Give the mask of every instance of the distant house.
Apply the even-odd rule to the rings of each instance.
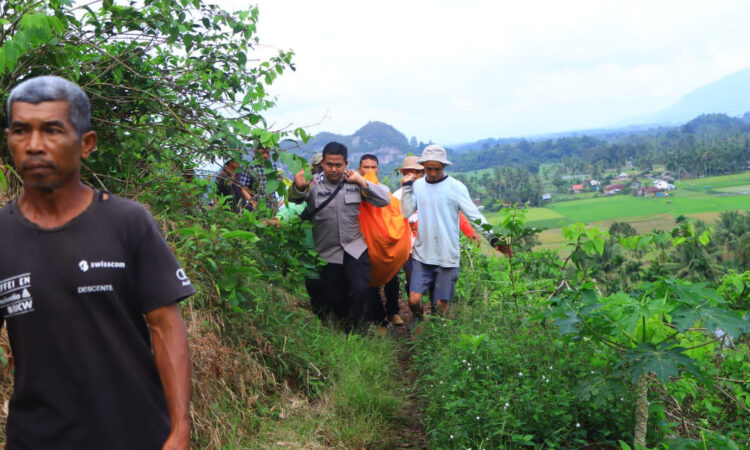
[[[600,185],[600,181],[592,179],[592,180],[589,181],[590,186],[595,187]]]
[[[634,181],[631,185],[630,187],[634,189],[637,189],[641,187],[641,183],[638,181]]]
[[[623,172],[621,172],[618,176],[617,178],[621,178],[619,179],[625,178],[629,178],[629,175],[627,173]]]
[[[572,185],[572,189],[573,193],[579,193],[583,191],[584,185],[585,184],[579,184],[575,185]]]
[[[621,184],[612,184],[604,187],[604,191],[605,195],[610,195],[618,193],[624,190],[625,186]]]
[[[666,191],[676,189],[674,185],[662,179],[661,179],[653,181],[653,186],[661,191]]]
[[[543,193],[541,197],[543,201],[546,200],[551,200],[551,194],[549,193]]]

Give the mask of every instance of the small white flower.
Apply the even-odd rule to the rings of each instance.
[[[442,379],[439,384],[443,384],[443,383]]]
[[[549,370],[553,370],[553,366],[549,366]]]
[[[591,374],[595,374],[595,371],[593,370],[591,370]]]
[[[509,403],[506,402],[504,405],[504,409],[507,409],[509,407]]]
[[[451,439],[455,438],[454,437],[451,433],[450,438]]]
[[[476,416],[476,420],[480,420],[480,416]]]
[[[468,371],[471,371],[472,370],[471,367],[468,367]]]
[[[546,378],[543,374],[541,377],[542,381],[543,380]]]
[[[464,360],[462,360],[462,363],[466,363],[467,362],[464,358]]]
[[[518,375],[519,376],[523,376],[523,372],[519,372]]]
[[[551,382],[550,381],[550,379],[548,378],[544,381],[547,383]]]
[[[489,370],[490,369],[489,366],[486,366],[486,369]]]
[[[624,398],[622,397],[621,396],[620,401],[624,401]]]
[[[580,428],[580,423],[576,423],[576,428]]]

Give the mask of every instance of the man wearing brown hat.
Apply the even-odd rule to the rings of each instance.
[[[421,303],[423,294],[433,283],[438,312],[445,312],[454,295],[458,275],[460,255],[459,236],[459,213],[463,213],[479,232],[483,234],[498,251],[502,251],[499,239],[490,232],[485,232],[475,221],[486,224],[486,220],[471,200],[468,190],[464,184],[444,173],[445,167],[451,164],[444,148],[438,145],[431,145],[426,147],[417,162],[424,167],[426,177],[419,178],[414,174],[406,174],[403,179],[402,212],[405,217],[411,217],[414,212],[419,212],[418,232],[413,248],[413,265],[410,280],[409,305],[417,317],[421,317],[422,311]]]

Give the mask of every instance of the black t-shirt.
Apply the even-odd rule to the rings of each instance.
[[[59,228],[43,229],[24,218],[14,201],[0,210],[0,315],[7,326],[15,364],[15,383],[7,424],[7,448],[53,448],[142,449],[161,448],[169,432],[169,420],[164,393],[156,368],[148,329],[143,314],[183,299],[195,291],[164,239],[157,224],[144,207],[135,202],[107,194],[107,198],[97,191],[92,203],[83,213]]]

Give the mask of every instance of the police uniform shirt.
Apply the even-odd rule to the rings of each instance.
[[[361,227],[359,219],[359,208],[363,199],[375,206],[382,207],[391,203],[388,188],[383,185],[378,185],[367,181],[367,187],[363,188],[353,183],[345,183],[341,190],[332,201],[321,210],[316,213],[312,220],[315,249],[321,258],[328,263],[342,264],[344,259],[344,252],[358,259],[367,248],[365,240],[361,232]],[[308,210],[313,211],[333,193],[337,186],[329,181],[322,175],[315,178],[306,192],[302,193],[293,186],[293,193],[299,198],[303,196],[307,203]]]

